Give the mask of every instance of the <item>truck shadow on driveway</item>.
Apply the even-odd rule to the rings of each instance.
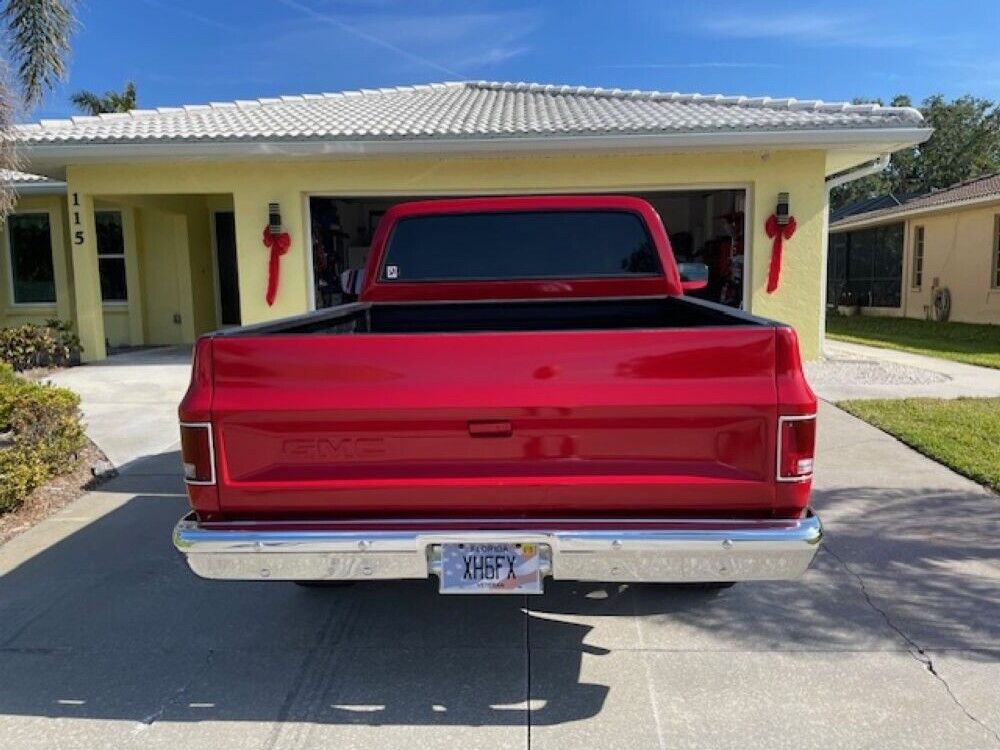
[[[187,507],[177,481],[167,478],[163,495],[139,494],[61,540],[38,551],[0,579],[0,727],[3,715],[133,721],[139,726],[162,721],[218,721],[525,726],[529,705],[545,706],[544,715],[553,723],[584,719],[600,713],[608,687],[579,683],[580,663],[589,626],[567,622],[544,625],[559,630],[559,642],[572,645],[548,676],[554,693],[529,702],[528,629],[524,597],[440,597],[431,581],[381,582],[336,589],[306,589],[283,582],[250,583],[206,581],[196,577],[172,547],[169,532]],[[128,492],[138,483],[149,489],[150,478],[126,474],[101,488],[106,492]]]
[[[171,546],[170,531],[187,506],[177,479],[126,474],[101,489],[118,494],[146,488],[105,515],[27,559],[0,580],[0,715],[126,720],[148,725],[160,721],[267,721],[341,724],[511,726],[540,725],[582,720],[600,714],[613,686],[600,667],[618,651],[838,651],[899,650],[907,647],[884,619],[890,617],[925,647],[966,649],[968,658],[995,659],[1000,645],[998,580],[976,573],[995,556],[996,533],[979,539],[968,537],[976,516],[965,498],[928,489],[901,502],[885,502],[887,490],[855,488],[843,493],[818,493],[824,506],[839,507],[828,526],[828,540],[840,559],[824,552],[801,581],[741,585],[718,594],[681,587],[550,583],[543,597],[440,597],[430,581],[371,583],[340,589],[305,589],[286,583],[207,582],[194,576]],[[862,576],[886,617],[866,601],[854,572]],[[876,524],[859,520],[878,502],[883,504]],[[163,494],[148,494],[158,482]]]

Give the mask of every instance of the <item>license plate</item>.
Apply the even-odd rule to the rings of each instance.
[[[440,594],[542,594],[541,558],[539,545],[531,543],[444,543],[441,549],[441,561]]]

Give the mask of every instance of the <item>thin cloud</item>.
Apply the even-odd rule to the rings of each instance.
[[[451,67],[466,71],[501,63],[528,52],[532,49],[524,40],[540,26],[540,15],[536,11],[504,10],[496,12],[427,12],[418,14],[408,13],[368,13],[351,19],[352,24],[362,31],[373,34],[377,32],[379,37],[412,51],[445,49],[449,51]]]
[[[141,0],[146,5],[170,13],[174,13],[182,16],[208,27],[224,31],[230,34],[233,30],[232,24],[223,22],[212,18],[189,10],[179,6],[175,3],[166,3],[159,0]]]
[[[898,30],[886,31],[884,25],[870,17],[838,13],[800,12],[783,14],[779,20],[757,16],[735,16],[731,14],[721,17],[701,20],[701,28],[714,35],[732,38],[793,40],[801,45],[898,49],[918,46],[925,41],[922,37]]]
[[[421,13],[403,12],[371,12],[350,16],[353,26],[372,35],[377,28],[380,37],[390,40],[397,45],[418,48],[461,41],[467,42],[485,38],[486,43],[495,43],[497,37],[523,37],[538,27],[538,14],[528,11],[511,10],[495,12],[458,12],[447,10],[436,12],[430,11]]]
[[[464,68],[475,69],[499,64],[511,59],[525,54],[532,49],[527,46],[518,46],[514,47],[496,46],[473,54],[459,61],[458,66]]]
[[[452,68],[443,65],[423,56],[414,53],[380,37],[365,31],[353,25],[349,24],[330,14],[318,11],[295,0],[277,0],[283,5],[312,19],[335,27],[355,37],[374,45],[390,51],[408,60],[460,79],[467,78],[464,74]]]
[[[770,69],[782,67],[774,63],[750,62],[732,62],[713,61],[709,62],[673,63],[651,63],[613,64],[600,66],[601,68],[608,69],[635,70],[640,69]]]

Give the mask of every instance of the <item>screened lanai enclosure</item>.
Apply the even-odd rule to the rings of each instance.
[[[880,307],[897,308],[901,302],[904,234],[902,222],[894,224],[832,234],[830,238],[827,285],[827,299],[829,305],[857,305],[876,308]]]

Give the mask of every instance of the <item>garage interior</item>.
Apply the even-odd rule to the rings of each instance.
[[[678,262],[703,262],[709,267],[709,283],[705,290],[693,294],[704,299],[741,308],[744,300],[745,214],[746,194],[743,189],[667,191],[630,194],[648,201],[654,206],[663,220]],[[375,230],[386,210],[397,203],[421,199],[417,197],[343,197],[313,196],[309,199],[315,308],[324,308],[355,300],[355,296],[341,287],[341,274],[347,270],[363,268]]]

